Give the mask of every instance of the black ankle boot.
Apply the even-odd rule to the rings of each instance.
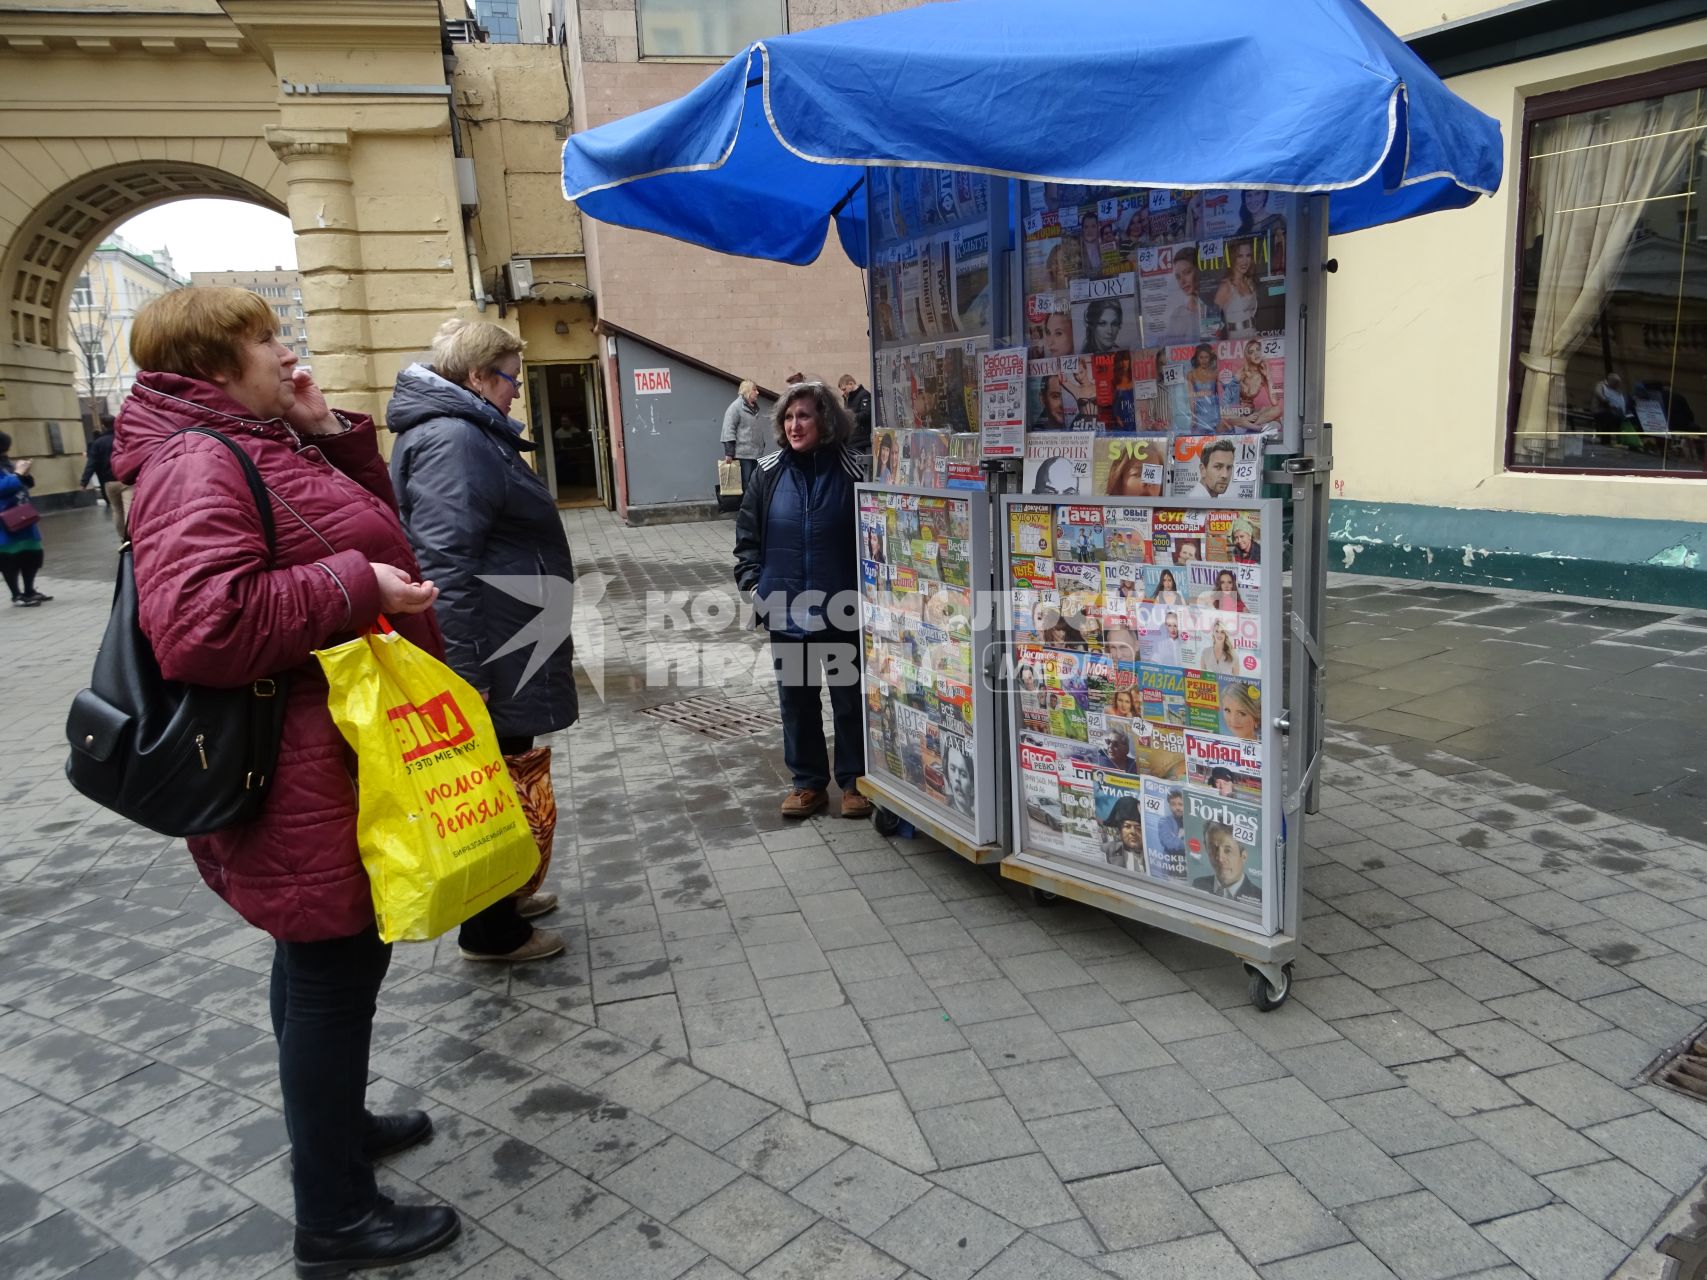
[[[405,1112],[373,1116],[363,1132],[362,1153],[370,1163],[407,1149],[429,1138],[433,1130],[431,1120],[424,1111],[410,1110]]]
[[[460,1233],[460,1222],[456,1210],[443,1206],[396,1205],[384,1202],[375,1210],[347,1229],[329,1232],[296,1231],[294,1251],[296,1274],[304,1280],[344,1276],[353,1271],[394,1265],[424,1257],[452,1243]]]

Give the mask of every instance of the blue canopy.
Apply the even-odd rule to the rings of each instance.
[[[816,260],[833,217],[844,248],[858,265],[866,260],[864,166],[942,167],[1069,184],[1197,189],[1260,188],[1331,195],[1330,229],[1342,233],[1469,203],[1498,188],[1504,159],[1499,124],[1458,97],[1358,0],[1220,0],[1206,7],[1174,0],[1082,0],[1064,7],[1031,0],[953,0],[755,42],[685,97],[569,138],[564,147],[564,195],[597,220],[660,233],[728,253],[800,264]]]

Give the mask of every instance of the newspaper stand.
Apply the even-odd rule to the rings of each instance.
[[[1324,592],[1328,430],[1321,420],[1322,287],[1326,241],[1326,200],[1276,196],[1291,230],[1293,261],[1286,275],[1286,417],[1260,463],[1272,497],[1222,505],[1249,509],[1262,523],[1263,750],[1261,846],[1251,848],[1249,881],[1262,884],[1260,910],[1215,901],[1215,897],[1035,846],[1028,838],[1017,748],[1022,734],[1010,618],[995,618],[991,636],[978,638],[973,720],[980,805],[995,800],[994,822],[973,822],[884,767],[883,742],[868,732],[868,774],[860,789],[878,805],[878,826],[891,830],[900,818],[974,864],[999,862],[1002,875],[1029,886],[1040,902],[1067,898],[1228,951],[1251,973],[1251,1002],[1264,1011],[1287,1000],[1298,942],[1304,817],[1313,808],[1322,734],[1320,679]],[[988,183],[987,216],[970,220],[974,229],[988,232],[988,313],[972,336],[909,335],[901,314],[917,315],[933,282],[924,263],[932,257],[952,272],[969,229],[967,218],[907,239],[899,193],[905,171],[872,168],[868,172],[869,283],[876,429],[925,426],[943,391],[920,398],[921,370],[931,368],[927,355],[916,368],[906,340],[914,336],[921,351],[966,343],[961,376],[975,376],[972,347],[1019,345],[1027,312],[1022,244],[1014,243],[1026,215],[1020,184],[938,170],[946,211],[956,182]],[[1019,461],[983,458],[981,469],[989,522],[972,582],[992,600],[1005,601],[1009,567],[1008,512],[1027,503]],[[967,490],[896,482],[874,467],[874,484],[860,486],[861,498],[890,492],[940,499],[965,498]],[[1178,499],[1143,499],[1152,509],[1203,506]],[[870,633],[865,638],[867,694],[874,684]],[[1082,501],[1102,508],[1133,500],[1087,495]],[[1283,583],[1280,567],[1290,551],[1292,590]],[[918,283],[903,285],[902,259]],[[1191,859],[1191,871],[1204,870],[1201,851]],[[952,295],[940,295],[930,305],[943,307]]]

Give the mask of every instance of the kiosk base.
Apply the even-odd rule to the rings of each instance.
[[[898,814],[906,818],[920,834],[928,836],[963,858],[975,864],[986,864],[1000,861],[1004,852],[1000,845],[993,844],[977,845],[968,841],[868,774],[859,781],[859,791],[879,807],[873,818],[880,831],[884,831],[884,816]]]
[[[1250,995],[1253,1006],[1263,1012],[1279,1008],[1289,997],[1297,940],[1289,934],[1261,937],[1162,903],[1106,888],[1062,871],[1044,861],[1016,853],[1001,861],[1001,874],[1031,887],[1035,895],[1065,898],[1230,952],[1252,974]]]

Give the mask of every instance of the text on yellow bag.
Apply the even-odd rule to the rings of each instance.
[[[541,860],[538,848],[499,749],[496,733],[479,694],[450,668],[395,633],[370,634],[316,653],[329,683],[329,711],[358,760],[358,846],[371,884],[380,934],[386,942],[434,938],[527,883]]]

